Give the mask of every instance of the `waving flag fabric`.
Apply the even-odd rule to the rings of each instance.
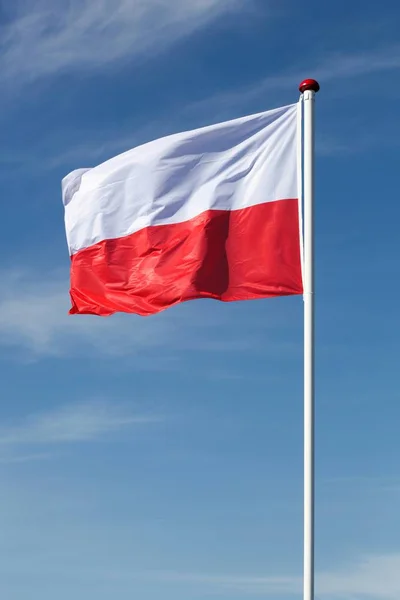
[[[297,104],[270,111],[155,140],[132,149],[94,168],[74,170],[62,182],[66,230],[71,259],[71,313],[106,315],[123,312],[151,315],[180,302],[200,298],[210,298],[226,301],[244,300],[303,293],[297,179]]]

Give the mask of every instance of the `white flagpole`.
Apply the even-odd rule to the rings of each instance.
[[[315,361],[314,350],[314,185],[314,110],[315,94],[319,89],[319,85],[315,80],[307,79],[301,83],[299,88],[303,96],[303,181],[304,203],[304,581],[304,600],[314,600],[314,478],[314,372]]]

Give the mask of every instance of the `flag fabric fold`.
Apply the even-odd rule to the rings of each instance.
[[[151,315],[180,302],[200,298],[210,298],[226,301],[242,300],[298,294],[303,292],[297,181],[297,104],[270,111],[155,140],[117,156],[92,169],[79,169],[66,176],[62,183],[66,231],[71,260],[71,313],[106,315],[123,312]]]

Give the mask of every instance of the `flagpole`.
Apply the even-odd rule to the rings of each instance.
[[[319,84],[315,80],[307,79],[300,84],[299,89],[303,96],[303,182],[304,204],[304,559],[303,600],[314,600],[314,503],[315,499],[314,438],[314,410],[315,378],[314,325],[315,321],[314,302],[314,113],[315,93],[319,91]]]

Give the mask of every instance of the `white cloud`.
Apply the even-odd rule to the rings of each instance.
[[[9,358],[16,353],[17,358],[30,361],[45,357],[70,357],[95,356],[110,359],[117,359],[120,366],[126,359],[129,369],[157,371],[172,371],[185,370],[185,357],[188,351],[204,352],[209,358],[212,353],[226,354],[238,351],[257,352],[261,347],[264,353],[273,348],[274,356],[284,357],[293,353],[292,344],[281,340],[273,340],[271,330],[288,326],[290,316],[284,309],[285,304],[270,302],[268,316],[261,325],[256,317],[248,316],[246,323],[232,330],[230,323],[230,312],[233,308],[201,300],[201,310],[192,301],[147,318],[120,314],[105,318],[85,315],[71,316],[67,314],[70,306],[68,274],[54,272],[44,275],[37,272],[13,270],[0,272],[0,346]],[[212,374],[221,367],[213,363]],[[267,329],[270,345],[266,346],[265,339]]]
[[[0,445],[15,446],[39,444],[43,445],[72,442],[93,441],[104,435],[132,426],[159,421],[160,419],[152,415],[136,415],[129,412],[116,402],[92,401],[93,402],[72,403],[49,412],[31,415],[21,424],[0,428]]]
[[[161,346],[172,333],[173,324],[166,319],[160,319],[156,316],[151,319],[143,319],[132,317],[127,327],[126,319],[120,316],[104,319],[87,316],[72,317],[68,315],[69,306],[68,279],[54,274],[45,278],[37,274],[32,274],[16,271],[2,273],[0,279],[0,344],[4,346],[25,348],[31,356],[51,355],[56,356],[74,355],[78,356],[87,348],[95,349],[96,353],[108,355],[122,355],[128,351],[137,352],[146,348]]]
[[[316,598],[328,600],[397,600],[400,596],[400,554],[384,554],[367,556],[351,564],[318,573],[316,579]],[[299,577],[285,576],[278,577],[269,576],[216,575],[185,573],[161,572],[154,572],[143,576],[167,583],[187,583],[199,585],[218,591],[228,591],[232,594],[242,594],[260,596],[300,595],[303,580]]]
[[[37,0],[16,0],[9,8],[10,20],[0,28],[0,73],[3,78],[17,78],[31,81],[41,77],[68,70],[94,69],[111,65],[122,60],[160,52],[167,46],[186,36],[221,15],[244,4],[243,0]]]
[[[149,573],[147,576],[166,583],[186,583],[204,586],[216,590],[220,589],[234,593],[257,595],[271,595],[269,594],[282,595],[296,593],[300,590],[301,582],[300,578],[272,576],[261,576],[229,575],[184,573],[164,572]]]
[[[335,95],[349,89],[347,83],[354,78],[370,77],[376,74],[392,71],[400,70],[400,46],[391,46],[374,52],[336,55],[330,55],[306,67],[302,66],[275,76],[269,76],[260,80],[249,86],[235,88],[187,105],[176,114],[160,116],[147,125],[138,127],[132,125],[130,134],[118,127],[109,129],[103,127],[101,131],[79,131],[79,141],[58,153],[54,154],[55,139],[49,139],[37,157],[30,155],[15,156],[14,165],[18,168],[40,171],[59,167],[63,165],[90,166],[128,149],[136,145],[181,129],[188,129],[227,119],[282,103],[282,93],[291,90],[291,101],[296,101],[297,85],[306,73],[312,75],[321,81],[322,86],[340,80],[344,83],[336,90]],[[368,130],[357,131],[357,136],[351,128],[348,132],[346,127],[336,128],[340,133],[340,138],[336,133],[324,134],[317,140],[317,153],[322,156],[330,156],[335,155],[346,156],[367,151],[378,146],[383,147],[398,145],[398,135],[393,132],[393,123],[385,124],[381,120],[371,122]],[[352,86],[353,92],[357,94],[357,86]],[[9,154],[4,160],[10,160]],[[324,102],[328,99],[325,95]]]
[[[52,457],[50,453],[33,453],[35,454],[14,455],[0,456],[0,464],[13,464],[30,462],[35,461],[39,461],[46,460]]]
[[[332,82],[342,81],[342,83],[338,89],[339,93],[346,90],[348,83],[351,83],[353,78],[368,76],[389,71],[396,71],[400,69],[400,45],[392,45],[368,52],[354,52],[330,54],[316,60],[312,59],[305,61],[277,75],[270,75],[247,86],[221,93],[192,105],[191,109],[200,112],[206,111],[210,114],[217,114],[219,119],[232,115],[234,110],[247,110],[255,103],[265,102],[270,97],[270,102],[282,96],[282,90],[292,90],[296,94],[296,87],[305,76],[313,77],[319,80],[322,86]]]
[[[400,596],[400,554],[375,555],[368,556],[353,564],[336,571],[321,573],[318,579],[317,592],[325,598],[351,599],[397,600]]]

